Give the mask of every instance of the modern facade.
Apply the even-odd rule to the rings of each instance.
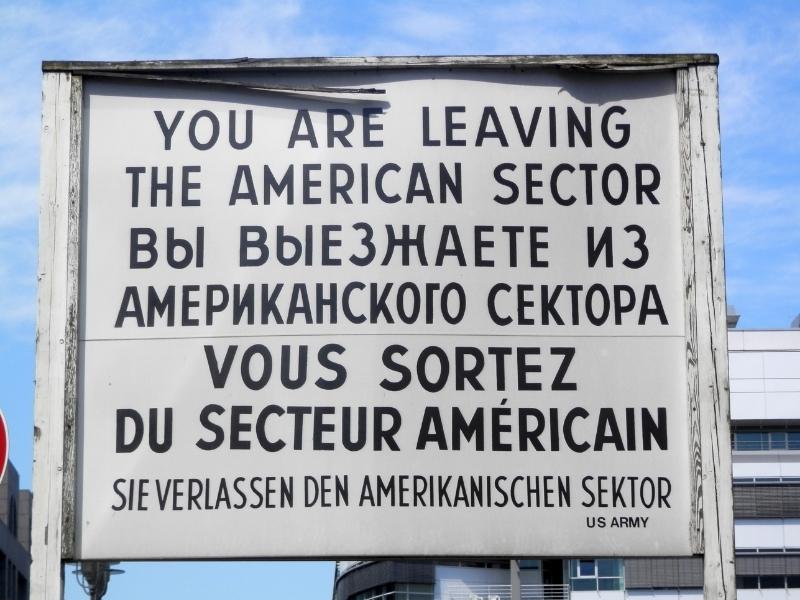
[[[29,574],[31,559],[30,553],[31,531],[31,502],[32,496],[30,490],[19,489],[19,474],[9,461],[0,489],[0,600],[26,600],[29,596]]]
[[[800,600],[800,316],[785,330],[736,330],[737,316],[729,313],[729,351],[733,460],[733,498],[735,525],[737,592],[739,600]],[[703,567],[701,558],[644,558],[600,559],[519,560],[521,600],[670,600],[702,598]],[[509,600],[511,596],[509,562],[500,560],[479,562],[473,561],[354,561],[337,563],[334,600]]]

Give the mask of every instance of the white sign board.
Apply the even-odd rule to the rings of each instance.
[[[697,461],[690,394],[693,377],[686,350],[695,342],[688,305],[679,87],[675,70],[627,74],[548,70],[414,70],[249,72],[250,83],[380,89],[381,94],[292,91],[91,77],[83,79],[78,344],[77,454],[74,558],[144,559],[266,557],[682,555],[697,553]]]

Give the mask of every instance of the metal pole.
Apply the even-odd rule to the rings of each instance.
[[[511,600],[521,600],[520,576],[519,561],[517,560],[510,560],[509,564],[511,591]]]

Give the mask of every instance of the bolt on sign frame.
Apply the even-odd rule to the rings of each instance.
[[[716,55],[589,55],[585,56],[455,56],[44,63],[31,598],[52,598],[61,594],[64,562],[86,560],[499,556],[704,555],[706,598],[735,597],[717,71]],[[199,526],[216,534],[208,548],[189,539]],[[260,285],[270,307],[257,314],[251,291]]]

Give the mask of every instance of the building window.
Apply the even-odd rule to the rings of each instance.
[[[758,576],[736,576],[736,585],[737,589],[759,589],[758,580]]]
[[[574,591],[598,591],[623,590],[623,572],[622,561],[617,559],[577,559],[570,561],[570,588]]]
[[[740,429],[733,432],[733,449],[740,451],[796,450],[800,450],[800,430],[790,429],[771,430],[763,429]]]
[[[17,516],[16,498],[12,495],[10,499],[9,516],[8,527],[12,535],[16,538],[18,537]]]
[[[433,600],[433,584],[392,583],[372,588],[354,595],[350,596],[350,600]]]
[[[736,585],[737,589],[785,589],[783,588],[793,589],[800,588],[800,575],[742,575],[736,577]]]
[[[734,477],[733,480],[734,485],[743,485],[747,484],[762,485],[774,485],[778,484],[783,485],[796,485],[800,484],[800,477],[794,476],[778,476],[774,477]]]
[[[762,575],[759,577],[760,583],[760,589],[780,589],[785,587],[786,583],[785,576],[779,575]]]
[[[576,578],[592,578],[596,577],[596,561],[592,560],[577,560],[577,573]]]

